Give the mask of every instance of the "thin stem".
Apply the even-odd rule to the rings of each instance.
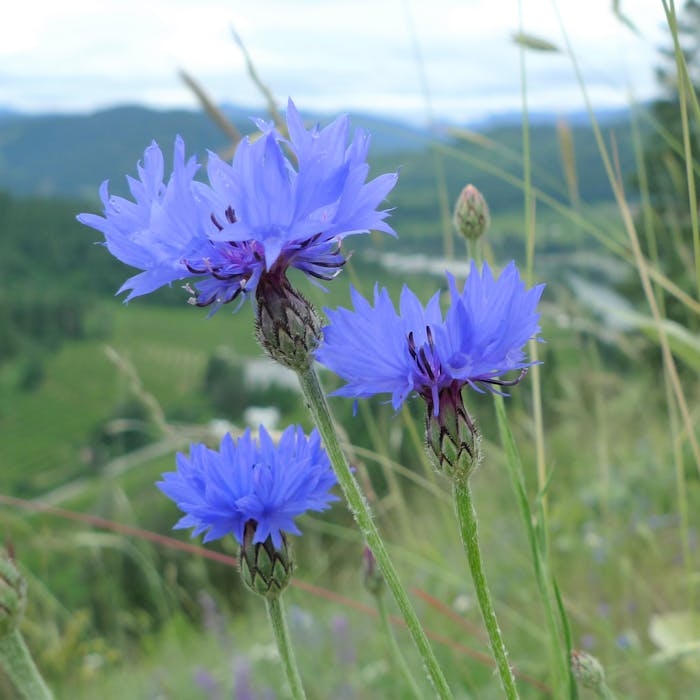
[[[602,700],[616,700],[616,697],[607,685],[604,683],[598,688],[597,693],[598,697]]]
[[[267,611],[275,638],[278,650],[284,666],[285,672],[294,700],[307,700],[301,681],[292,647],[286,622],[286,614],[281,597],[276,598],[266,598]]]
[[[456,482],[454,486],[455,505],[460,527],[460,533],[471,572],[482,615],[489,637],[492,653],[496,663],[506,697],[510,700],[517,700],[518,694],[513,673],[507,658],[507,652],[500,631],[484,572],[478,540],[477,519],[472,500],[472,494],[468,483],[465,479],[464,483]]]
[[[663,6],[674,43],[674,52],[677,66],[679,103],[682,131],[684,159],[686,167],[686,176],[688,192],[694,257],[695,263],[696,282],[700,293],[700,225],[698,220],[697,201],[690,130],[688,115],[687,98],[689,93],[694,93],[694,88],[687,73],[687,67],[680,43],[674,3],[662,0]]]
[[[0,666],[10,678],[21,696],[29,700],[52,700],[53,696],[40,674],[35,664],[19,630],[16,629],[0,638]]]
[[[397,643],[387,610],[386,603],[382,591],[375,595],[377,607],[384,632],[387,639],[394,662],[397,668],[402,674],[411,693],[418,700],[422,700],[423,696],[414,679],[403,655]]]
[[[474,260],[478,268],[481,268],[483,264],[483,258],[484,260],[482,241],[481,237],[475,240],[471,239],[466,239],[467,251],[468,257]]]
[[[531,144],[527,95],[527,77],[525,48],[522,44],[519,49],[521,78],[522,112],[523,173],[524,195],[524,221],[526,233],[526,263],[525,278],[529,287],[534,284],[534,264],[536,235],[535,216],[536,197],[532,185]],[[538,363],[538,350],[536,340],[531,340],[529,344],[529,352],[534,363],[531,384],[532,390],[538,490],[541,494],[542,522],[545,544],[544,556],[548,558],[547,542],[548,534],[548,502],[545,486],[547,480],[540,376]],[[518,1],[519,31],[524,31],[523,8],[523,1]]]
[[[447,700],[453,697],[446,680],[413,607],[399,578],[374,522],[368,505],[349,467],[340,445],[327,402],[319,381],[315,368],[311,367],[298,370],[299,381],[308,406],[322,439],[349,508],[367,543],[374,554],[389,589],[394,597],[422,659],[427,673],[439,698]]]

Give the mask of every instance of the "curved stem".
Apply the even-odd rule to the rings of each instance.
[[[369,506],[352,473],[340,445],[327,402],[319,382],[315,367],[297,370],[302,390],[315,423],[321,435],[327,452],[349,508],[352,514],[375,557],[387,584],[400,610],[415,644],[422,658],[427,673],[439,698],[443,700],[451,700],[453,696],[419,620],[404,588],[401,583],[373,519]]]
[[[410,670],[397,642],[389,617],[384,597],[380,591],[375,597],[378,610],[383,629],[386,637],[396,666],[403,676],[411,693],[416,700],[422,700],[422,695]]]
[[[294,700],[306,700],[306,695],[302,685],[288,631],[285,610],[281,598],[265,598],[268,614],[275,638],[278,650],[284,666],[285,672]]]
[[[7,674],[21,695],[28,700],[52,700],[53,695],[46,685],[35,664],[19,630],[15,629],[0,638],[0,665]]]
[[[506,696],[510,700],[517,700],[518,694],[512,670],[507,658],[507,653],[498,624],[483,568],[478,540],[477,523],[476,513],[473,505],[471,492],[468,481],[454,483],[454,492],[455,504],[460,527],[461,537],[470,568],[482,615],[488,633],[492,651]]]

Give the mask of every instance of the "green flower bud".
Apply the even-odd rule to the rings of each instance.
[[[294,565],[290,547],[283,532],[282,535],[282,546],[278,549],[274,545],[270,536],[262,543],[252,543],[257,525],[254,520],[250,520],[245,524],[243,545],[241,547],[239,561],[240,572],[245,585],[254,592],[266,598],[277,598],[288,585],[292,576]]]
[[[480,191],[470,183],[463,189],[456,202],[453,217],[453,221],[456,231],[469,240],[476,240],[486,232],[490,225],[490,213],[487,203]]]
[[[385,582],[382,574],[377,564],[376,559],[371,549],[366,545],[363,554],[363,565],[362,570],[364,587],[374,596],[380,595],[383,591]]]
[[[257,307],[256,336],[261,345],[272,359],[289,368],[297,371],[307,369],[313,361],[313,352],[321,340],[321,321],[312,304],[301,294],[293,288],[285,276],[262,275],[256,290]]]
[[[426,448],[435,468],[453,481],[464,483],[478,466],[481,458],[480,444],[481,435],[463,403],[459,382],[454,382],[439,392],[439,403],[437,415],[431,393],[425,396],[427,402],[426,419]]]
[[[1,551],[0,556],[0,637],[4,637],[14,631],[18,626],[23,616],[26,604],[26,581],[17,568],[13,557],[6,551]]]
[[[592,690],[599,693],[606,687],[604,669],[598,660],[585,652],[577,650],[571,650],[571,665],[573,673],[575,677],[582,687]]]

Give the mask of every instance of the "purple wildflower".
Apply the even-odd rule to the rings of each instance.
[[[336,391],[336,395],[361,398],[383,393],[391,394],[392,405],[397,410],[411,393],[416,392],[425,399],[432,414],[437,417],[443,400],[453,402],[465,384],[480,392],[515,383],[501,379],[501,375],[530,367],[522,347],[539,332],[537,305],[544,287],[539,285],[527,291],[512,261],[496,280],[485,263],[481,275],[474,262],[461,294],[452,275],[447,275],[451,294],[451,305],[443,321],[438,291],[424,308],[412,291],[404,286],[400,300],[400,314],[396,310],[386,290],[375,287],[373,306],[356,291],[352,290],[353,309],[326,310],[330,323],[323,329],[324,341],[316,352],[316,359],[348,382]]]
[[[396,235],[385,221],[389,211],[376,209],[396,183],[397,174],[384,174],[366,183],[369,167],[366,160],[370,136],[359,128],[348,144],[349,120],[344,115],[325,128],[306,130],[291,99],[287,111],[288,139],[282,137],[270,122],[255,121],[262,134],[254,141],[245,138],[238,146],[231,165],[210,152],[207,165],[208,184],[193,180],[199,167],[195,158],[185,160],[183,139],[176,138],[173,171],[166,185],[162,152],[155,142],[145,150],[143,164],[138,165],[139,180],[127,178],[134,201],[109,195],[107,181],[99,188],[105,215],[80,214],[79,221],[104,233],[106,246],[117,259],[143,271],[126,281],[119,291],[131,290],[126,301],[180,279],[198,277],[191,302],[216,309],[242,295],[253,293],[262,274],[282,278],[288,267],[295,267],[314,279],[329,280],[336,276],[346,260],[339,250],[344,237],[376,230]],[[283,144],[294,157],[287,159]]]
[[[192,444],[189,458],[180,452],[177,456],[177,471],[165,473],[157,485],[186,515],[175,524],[175,529],[194,528],[193,537],[203,533],[205,542],[220,538],[230,533],[243,545],[245,527],[252,525],[255,531],[252,543],[263,543],[270,537],[275,548],[282,547],[282,533],[301,534],[293,519],[309,510],[324,511],[337,497],[328,492],[337,482],[316,430],[307,438],[299,426],[289,426],[283,433],[276,447],[264,427],[260,425],[258,445],[248,429],[235,443],[229,433],[222,439],[219,452],[200,444]]]

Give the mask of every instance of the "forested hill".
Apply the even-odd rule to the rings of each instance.
[[[132,173],[146,146],[155,139],[169,156],[176,134],[182,135],[186,142],[188,155],[195,153],[203,160],[208,149],[220,152],[229,149],[230,141],[205,113],[191,110],[154,110],[139,106],[122,106],[89,114],[61,115],[25,115],[0,112],[0,189],[14,194],[80,197],[94,197],[98,185],[107,177],[117,188],[122,184],[126,173]],[[352,126],[369,129],[373,135],[373,153],[421,150],[430,139],[426,131],[395,122],[361,115],[352,116]],[[227,107],[223,111],[243,134],[256,131],[250,117],[261,113],[253,108]],[[328,122],[330,118],[312,116],[315,121]]]
[[[135,106],[126,106],[85,115],[48,115],[34,116],[6,113],[0,114],[0,189],[15,195],[94,198],[101,181],[108,178],[114,190],[124,192],[124,174],[132,173],[145,148],[154,138],[160,143],[169,159],[175,134],[185,137],[189,153],[196,153],[203,159],[207,149],[225,151],[228,146],[227,138],[204,113],[184,110],[159,111]],[[521,151],[521,127],[512,114],[505,120],[488,122],[478,128],[479,134],[489,140],[486,146],[463,141],[441,129],[437,136],[444,164],[448,195],[454,198],[466,181],[475,182],[487,195],[492,206],[505,211],[522,203],[522,193],[492,173],[492,168],[500,168],[516,176],[520,175],[522,167],[513,154]],[[400,194],[408,201],[416,201],[414,195],[418,190],[435,189],[434,157],[428,150],[429,132],[405,124],[361,115],[351,115],[353,125],[369,129],[372,133],[371,157],[377,171],[402,169]],[[560,135],[556,115],[540,115],[530,125],[534,183],[554,196],[566,198]],[[591,129],[578,114],[567,121],[575,156],[578,186],[582,200],[592,202],[610,199],[610,192]],[[633,171],[633,152],[627,113],[621,112],[607,117],[606,132],[613,131],[623,171]],[[243,132],[255,130],[248,117],[256,110],[229,106],[226,113]],[[331,117],[313,115],[309,118],[326,124]]]

